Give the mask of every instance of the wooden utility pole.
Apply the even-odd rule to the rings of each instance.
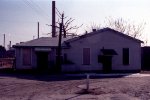
[[[59,23],[59,39],[58,43],[57,56],[57,67],[58,69],[56,70],[60,72],[61,70],[61,47],[62,33],[62,23]]]
[[[61,23],[59,23],[59,38],[58,43],[57,56],[57,68],[59,69],[57,69],[60,73],[61,71],[61,66],[62,62],[61,55],[62,57],[61,50],[62,50],[61,46],[62,36],[62,31],[63,33],[65,29],[64,28],[64,23],[63,25],[64,21],[63,23],[64,17],[64,13],[62,13],[61,18]],[[64,35],[64,37],[65,37],[65,36]]]
[[[38,33],[38,39],[39,37],[39,21],[38,24],[38,31],[37,29]]]
[[[64,22],[64,14],[63,12],[61,16],[62,24],[62,28],[64,35],[63,37],[66,38],[66,32]]]
[[[5,49],[5,33],[4,35],[4,39],[3,44]]]
[[[11,48],[11,41],[9,41],[9,51]]]

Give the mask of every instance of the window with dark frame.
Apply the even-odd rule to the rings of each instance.
[[[123,65],[129,65],[129,48],[123,48]]]
[[[90,65],[90,48],[83,48],[83,65]]]

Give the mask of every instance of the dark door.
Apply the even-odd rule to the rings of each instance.
[[[44,71],[45,69],[45,72],[48,68],[48,52],[37,52],[37,66],[40,71]]]
[[[112,70],[112,56],[103,56],[103,64],[102,62],[103,66],[103,72],[106,73],[110,73]]]

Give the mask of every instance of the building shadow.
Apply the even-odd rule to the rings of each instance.
[[[20,79],[34,80],[41,81],[48,81],[46,82],[53,81],[61,81],[76,80],[82,80],[87,78],[87,76],[85,75],[90,74],[90,79],[97,79],[112,78],[121,78],[127,76],[131,74],[132,74],[134,73],[123,74],[119,74],[115,73],[117,74],[113,73],[112,75],[108,73],[107,74],[99,73],[82,73],[84,72],[80,73],[57,73],[53,74],[55,73],[43,72],[38,72],[34,70],[14,70],[10,68],[6,68],[4,69],[0,69],[0,76],[5,77],[12,77]]]

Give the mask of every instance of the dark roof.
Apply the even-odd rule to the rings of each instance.
[[[58,45],[58,37],[52,37],[54,38],[50,37],[40,37],[42,38],[32,40],[25,42],[19,43],[13,46],[14,47],[57,47]],[[71,38],[62,38],[62,43],[67,40]]]
[[[113,29],[106,27],[108,28],[105,28],[92,32],[82,35],[78,37],[73,38],[66,41],[66,42],[70,42],[80,39],[93,35],[100,33],[107,32],[105,31],[110,31],[116,34],[121,36],[132,40],[138,42],[142,43],[144,42],[140,40],[132,37],[120,32]]]
[[[18,43],[15,45],[12,46],[15,47],[57,47],[58,45],[58,37],[40,37],[42,38],[31,40],[26,42]],[[72,38],[62,38],[62,44],[65,42],[65,44],[68,44],[66,43],[70,42],[80,39],[93,35],[105,32],[106,31],[110,31],[114,33],[124,37],[140,43],[144,42],[143,41],[136,39],[127,35],[117,31],[110,28],[103,28],[103,29],[92,32],[87,34]],[[63,46],[67,46],[66,45],[61,45]]]

